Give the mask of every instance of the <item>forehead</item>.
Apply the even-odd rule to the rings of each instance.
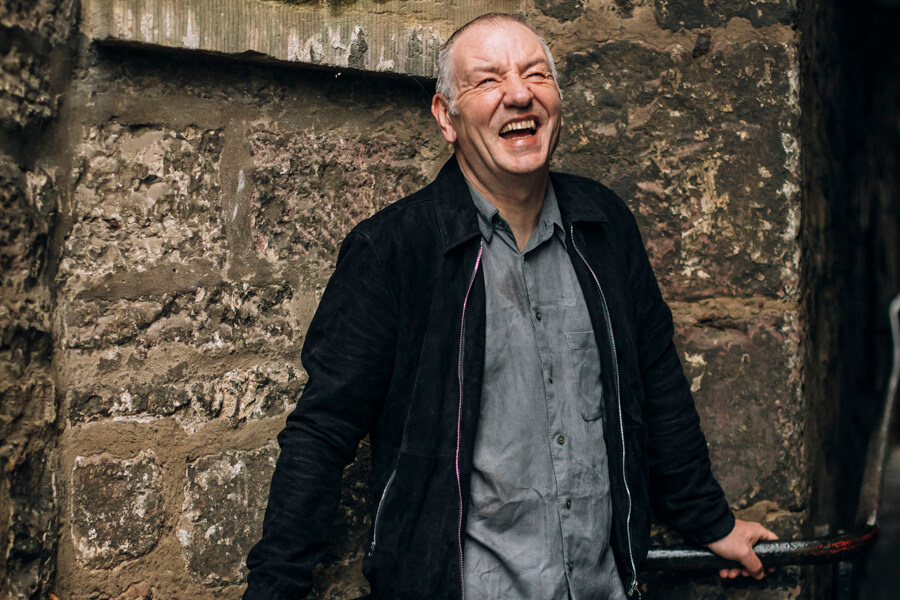
[[[460,34],[453,47],[453,60],[460,73],[476,69],[494,69],[515,65],[520,66],[524,63],[533,64],[537,62],[547,63],[547,58],[539,39],[527,26],[514,21],[502,21],[498,23],[489,22],[476,24]]]

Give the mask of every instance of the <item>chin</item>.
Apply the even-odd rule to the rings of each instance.
[[[536,158],[525,160],[514,160],[508,161],[506,165],[504,165],[506,171],[515,174],[524,175],[538,172],[549,167],[549,157],[534,157]]]

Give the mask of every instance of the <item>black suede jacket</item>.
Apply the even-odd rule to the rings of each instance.
[[[335,270],[308,331],[301,357],[310,379],[278,439],[282,449],[272,481],[261,541],[249,552],[247,600],[305,597],[312,585],[312,570],[325,552],[338,500],[343,467],[352,460],[362,437],[371,435],[374,492],[373,527],[363,566],[376,600],[462,599],[462,549],[484,359],[485,295],[481,264],[481,238],[474,206],[456,160],[451,158],[433,183],[356,226],[342,245]],[[691,542],[703,544],[726,536],[735,521],[711,472],[706,442],[674,345],[672,315],[662,298],[631,212],[613,192],[588,178],[552,173],[552,180],[567,233],[567,246],[589,310],[601,356],[608,451],[613,515],[611,542],[625,589],[631,594],[636,587],[637,569],[648,548],[650,504]]]

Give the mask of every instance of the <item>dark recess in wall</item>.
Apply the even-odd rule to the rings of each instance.
[[[891,343],[886,306],[900,289],[900,89],[900,61],[893,42],[900,19],[900,3],[809,2],[800,4],[804,205],[803,210],[804,279],[810,335],[806,350],[807,388],[813,426],[822,426],[823,447],[814,467],[813,481],[832,481],[829,486],[813,486],[813,514],[839,528],[851,526],[856,510],[867,442],[879,416],[890,367]],[[828,515],[832,501],[836,512]]]

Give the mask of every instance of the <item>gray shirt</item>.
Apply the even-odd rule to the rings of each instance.
[[[470,503],[465,542],[465,593],[467,600],[523,599],[546,600],[592,600],[625,598],[609,542],[611,515],[607,454],[604,440],[599,355],[586,305],[566,248],[566,238],[552,184],[548,186],[539,221],[523,252],[518,250],[512,231],[493,206],[470,185],[484,242],[483,269],[487,300],[486,349],[480,418],[475,442]]]

